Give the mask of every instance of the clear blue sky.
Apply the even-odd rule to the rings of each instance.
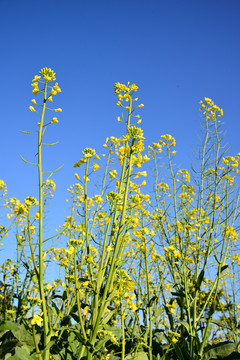
[[[239,103],[240,99],[240,1],[234,0],[159,0],[85,1],[79,0],[23,1],[0,0],[1,68],[1,110],[0,177],[8,184],[8,197],[17,197],[22,201],[26,196],[36,194],[37,174],[36,169],[22,162],[20,155],[32,162],[36,153],[36,136],[20,134],[19,129],[28,131],[36,129],[37,116],[28,110],[32,96],[31,81],[42,67],[52,67],[63,92],[55,97],[54,106],[62,108],[59,124],[50,128],[46,141],[60,141],[56,147],[47,149],[47,155],[44,159],[45,171],[64,164],[63,168],[54,176],[57,186],[56,194],[49,211],[49,218],[59,226],[67,214],[65,200],[67,187],[74,182],[73,164],[80,159],[82,150],[86,147],[94,147],[99,153],[107,136],[121,136],[123,129],[116,119],[120,112],[113,89],[114,82],[125,83],[129,81],[139,86],[138,97],[145,105],[141,112],[143,118],[142,127],[148,144],[159,139],[162,134],[171,134],[176,138],[177,162],[189,168],[191,148],[197,141],[196,133],[200,130],[199,101],[204,97],[211,97],[224,111],[224,128],[227,132],[226,140],[231,147],[229,156],[240,152],[239,138],[240,122]]]

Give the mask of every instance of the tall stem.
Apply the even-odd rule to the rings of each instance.
[[[44,277],[43,246],[43,184],[42,161],[42,148],[43,126],[44,118],[46,106],[47,96],[47,82],[45,82],[44,89],[44,100],[42,109],[41,120],[38,135],[38,167],[39,189],[39,238],[38,245],[39,265],[39,269],[38,278],[40,295],[42,307],[43,324],[44,332],[44,349],[46,348],[47,344],[50,339],[49,334],[48,317],[45,296],[43,280],[44,282]],[[44,354],[43,359],[45,360],[49,360],[49,349],[44,350]]]

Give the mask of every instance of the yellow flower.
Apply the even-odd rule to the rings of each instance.
[[[35,99],[32,99],[31,101],[35,106],[37,104]]]
[[[39,81],[41,78],[41,76],[37,75],[35,75],[34,80],[33,78],[32,82]]]
[[[144,163],[150,160],[150,158],[146,155],[144,155],[143,161]]]
[[[58,123],[58,121],[56,117],[54,117],[51,121],[51,123]]]
[[[50,96],[56,95],[57,93],[57,91],[53,89],[52,89],[50,93]]]
[[[33,94],[36,95],[38,94],[40,90],[38,88],[34,88],[32,91]]]
[[[137,305],[135,303],[131,303],[130,302],[129,307],[132,311],[133,312],[135,312],[137,309]]]
[[[58,92],[61,92],[61,88],[59,87],[57,82],[56,81],[55,86],[52,87]]]
[[[172,338],[172,343],[174,344],[178,342],[178,339],[175,337]]]
[[[118,150],[121,155],[125,155],[123,154],[127,153],[127,150],[125,146],[123,146],[118,149]]]
[[[95,171],[99,169],[101,167],[96,163],[94,161],[93,167],[93,171]]]
[[[116,179],[117,172],[116,170],[111,170],[113,171],[109,172],[110,179],[115,178],[116,180],[117,178]]]
[[[52,96],[50,96],[46,99],[51,102],[53,101]]]
[[[138,88],[139,87],[134,84],[130,85],[129,87],[132,91],[136,92]]]
[[[33,106],[29,106],[29,110],[33,112],[37,112],[36,111]]]
[[[39,326],[41,326],[43,322],[43,320],[39,315],[35,314],[34,314],[32,318],[31,323],[32,325],[36,325],[37,324]]]
[[[106,225],[110,223],[110,218],[108,217],[105,218],[105,223]]]
[[[130,101],[131,97],[130,94],[124,94],[124,97],[125,101]]]
[[[89,307],[88,306],[84,306],[86,307],[83,309],[83,315],[86,316],[88,312]]]
[[[108,245],[110,246],[107,246],[106,250],[107,252],[111,252],[113,249],[112,245]]]
[[[56,112],[62,112],[62,109],[60,108],[56,109],[53,110]]]
[[[76,172],[75,174],[75,178],[78,180],[80,180],[80,178],[78,174]]]
[[[147,177],[147,172],[145,171],[140,172],[136,173],[136,175],[141,175],[145,177]]]

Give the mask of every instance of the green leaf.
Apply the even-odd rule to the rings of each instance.
[[[219,320],[213,319],[211,319],[210,322],[217,325],[222,327],[225,328],[226,326],[227,325],[223,322]],[[199,320],[202,322],[207,322],[207,318],[204,318],[204,317]]]
[[[98,342],[94,347],[94,351],[95,353],[99,351],[104,345],[109,339],[110,341],[110,336],[107,336],[107,337],[99,341]]]
[[[119,328],[112,326],[114,327],[108,327],[110,326],[103,325],[103,329],[112,333],[113,335],[117,337],[122,335],[122,330],[123,329]]]
[[[212,329],[212,325],[209,323],[204,330],[203,337],[203,339],[206,339],[206,342],[208,340],[211,334]]]
[[[198,277],[196,284],[196,289],[197,291],[200,290],[201,285],[204,278],[204,269],[202,269]]]
[[[17,329],[13,330],[12,331],[13,335],[22,343],[24,348],[26,349],[33,350],[35,347],[34,343],[33,338],[27,331],[24,326],[25,325],[19,325]]]
[[[70,313],[70,315],[78,324],[80,321],[79,315],[78,315],[74,313]]]
[[[16,347],[15,352],[16,353],[12,356],[8,357],[8,360],[38,360],[39,358],[35,355],[30,355],[25,349],[18,347]]]
[[[222,342],[222,343],[211,346],[208,350],[204,352],[203,356],[203,360],[218,359],[228,357],[229,360],[234,360],[240,358],[239,355],[239,353],[237,351],[237,345],[234,343],[233,343],[226,341],[227,342]]]
[[[155,294],[149,301],[146,306],[148,308],[152,306],[154,302],[157,298],[157,297]]]
[[[221,273],[227,269],[228,267],[228,265],[225,265],[221,267],[220,272]]]
[[[1,331],[10,330],[17,330],[18,328],[18,324],[14,323],[10,321],[2,321],[0,324],[0,333]]]
[[[51,301],[52,308],[54,309],[57,315],[59,314],[59,310],[55,302],[53,301]]]
[[[148,360],[148,357],[146,352],[135,352],[137,353],[130,354],[125,357],[125,360]]]
[[[211,305],[209,311],[209,317],[211,317],[214,313],[216,309],[217,303],[217,302],[218,301],[214,300]]]
[[[179,320],[179,324],[180,323],[184,326],[188,333],[189,334],[190,333],[189,324],[185,321],[183,321],[179,319],[178,322]]]
[[[31,280],[35,283],[39,282],[38,281],[38,278],[36,274],[33,274],[31,278]]]
[[[102,321],[102,324],[106,324],[111,318],[117,310],[118,309],[116,309],[112,310]]]

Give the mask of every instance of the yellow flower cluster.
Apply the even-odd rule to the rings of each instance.
[[[15,198],[10,198],[9,202],[6,202],[5,207],[10,208],[11,214],[6,215],[9,217],[7,218],[10,218],[16,216],[18,216],[25,217],[27,212],[27,208],[25,204],[21,204],[19,200]]]
[[[212,121],[216,121],[217,118],[223,116],[223,110],[221,109],[216,105],[214,103],[212,100],[213,99],[207,98],[205,97],[203,101],[200,101],[200,106],[201,104],[200,110],[203,110],[203,115],[205,115],[207,119],[213,118],[212,119]]]
[[[83,156],[78,162],[74,164],[74,167],[79,167],[83,164],[87,163],[88,159],[92,159],[94,156],[94,159],[100,159],[98,155],[96,155],[96,153],[95,149],[89,148],[85,148],[84,151],[82,151]],[[96,171],[99,167],[99,165],[98,164],[94,162],[93,167],[93,171]]]
[[[122,92],[126,93],[135,92],[138,90],[138,86],[137,86],[134,84],[130,85],[130,82],[127,83],[127,85],[123,84],[121,84],[118,82],[114,84],[114,89],[116,94],[122,93]]]
[[[176,146],[176,141],[174,137],[168,134],[164,135],[162,135],[161,138],[162,138],[167,141],[165,142],[171,146]]]
[[[43,76],[44,80],[47,82],[56,80],[55,75],[56,75],[52,69],[50,68],[44,67],[46,68],[40,69],[42,70],[38,73]]]
[[[0,197],[1,198],[7,195],[7,188],[6,183],[2,180],[0,180],[0,190],[2,191],[2,195]]]
[[[52,69],[48,68],[44,68],[39,72],[40,76],[36,75],[32,81],[32,85],[34,89],[33,88],[32,93],[37,96],[40,91],[44,93],[46,91],[44,90],[40,90],[39,87],[39,82],[45,84],[46,88],[50,87],[47,85],[50,81],[52,81],[56,80],[54,71]],[[61,92],[61,88],[59,86],[57,82],[56,82],[54,86],[50,86],[51,89],[50,93],[48,93],[46,101],[47,100],[51,102],[53,101],[52,96],[56,95],[57,93]],[[55,116],[50,122],[51,124],[54,123],[58,123],[58,120]],[[32,99],[31,101],[33,105],[41,106],[43,105],[38,105],[35,99]],[[33,106],[29,106],[29,110],[33,112],[37,112]],[[57,112],[62,112],[62,108],[58,108],[56,109],[49,109]],[[42,77],[43,75],[43,81],[42,79],[41,81]],[[37,124],[40,125],[40,123]]]
[[[227,157],[222,159],[222,163],[227,165],[230,169],[230,170],[236,172],[234,173],[238,173],[239,171],[239,169],[237,169],[239,165],[239,161],[240,153],[238,154],[236,154],[238,155],[234,157],[232,156],[225,156]]]
[[[222,234],[224,237],[224,234],[227,238],[231,239],[236,240],[238,239],[238,234],[235,229],[231,226],[228,226],[224,227]]]
[[[129,102],[132,98],[133,93],[137,91],[138,90],[138,86],[135,85],[137,84],[131,84],[131,86],[129,81],[127,84],[128,85],[122,84],[120,84],[119,82],[114,84],[114,90],[117,95],[118,102],[117,103],[118,106],[123,106],[121,102],[121,101],[126,100],[124,101]],[[142,107],[145,105],[141,104],[136,107]],[[137,101],[138,99],[139,98],[135,98],[134,101]],[[127,105],[126,110],[129,110],[129,108]],[[118,121],[120,121],[120,118],[118,118]],[[140,116],[135,116],[138,117]],[[140,123],[139,121],[138,123]]]
[[[33,206],[37,206],[38,204],[38,202],[36,198],[29,196],[31,197],[28,197],[24,200],[25,204],[29,207]]]

